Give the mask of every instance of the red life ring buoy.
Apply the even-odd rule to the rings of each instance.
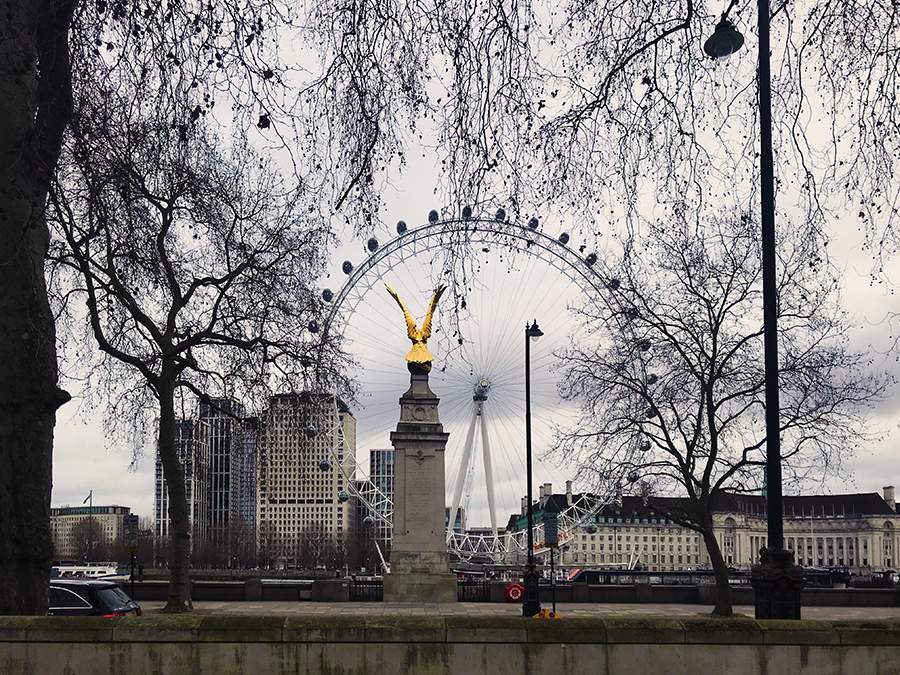
[[[505,595],[507,600],[512,602],[521,601],[523,597],[524,593],[524,589],[521,585],[517,583],[513,583],[506,587],[505,591]]]

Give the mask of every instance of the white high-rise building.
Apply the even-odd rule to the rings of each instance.
[[[356,421],[345,404],[334,396],[304,392],[299,394],[281,394],[270,398],[268,410],[260,417],[257,438],[258,455],[257,530],[261,563],[288,566],[327,563],[316,559],[328,547],[345,540],[354,528],[355,505],[348,495],[356,464]]]

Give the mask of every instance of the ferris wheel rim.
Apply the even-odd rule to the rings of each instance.
[[[520,251],[542,260],[577,284],[584,282],[586,286],[580,286],[582,293],[589,289],[606,303],[609,279],[603,276],[594,253],[582,256],[567,246],[568,234],[555,238],[532,226],[534,220],[527,226],[516,222],[478,217],[439,219],[402,232],[382,246],[376,244],[370,255],[356,267],[346,260],[344,267],[347,278],[336,295],[327,289],[322,294],[332,294],[326,301],[330,307],[324,322],[321,337],[323,342],[336,333],[342,335],[349,321],[340,321],[339,316],[345,312],[354,313],[366,294],[382,279],[383,273],[376,272],[376,278],[364,284],[365,277],[392,255],[401,254],[400,262],[446,245],[441,236],[464,235],[466,244],[496,242],[496,237],[509,237],[526,245]],[[357,489],[355,477],[344,475],[346,484],[351,487],[350,492],[366,506],[369,514],[377,520],[390,524],[393,511],[393,502],[379,492],[377,502],[388,506],[387,510],[375,508],[370,499]],[[565,510],[565,522],[570,524],[569,529],[590,519],[606,503],[605,501],[588,510],[573,505]],[[478,543],[469,551],[469,556],[489,550],[494,554],[507,552],[514,548],[507,533],[494,538],[494,547]],[[447,529],[448,546],[454,541],[468,538],[465,533],[456,532],[450,523]],[[360,283],[365,289],[352,301],[353,291]],[[463,559],[468,546],[454,547]],[[569,513],[580,514],[576,519]],[[364,464],[356,462],[356,468]]]
[[[533,246],[552,255],[551,260],[545,260],[575,281],[574,273],[588,284],[598,295],[602,295],[607,284],[590,260],[593,253],[583,257],[569,248],[567,244],[535,228],[512,222],[476,217],[466,219],[447,219],[434,221],[399,234],[383,245],[379,245],[359,266],[352,266],[348,277],[336,295],[328,302],[330,309],[324,321],[323,339],[333,332],[337,324],[336,319],[349,294],[366,274],[389,256],[399,251],[404,246],[417,242],[426,241],[443,234],[462,234],[471,235],[470,243],[486,236],[510,236],[527,244],[529,249]],[[426,251],[441,246],[441,242],[435,242],[425,248]],[[565,263],[565,267],[558,267],[555,262]]]

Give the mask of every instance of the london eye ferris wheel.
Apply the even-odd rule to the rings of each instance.
[[[478,218],[466,207],[459,218],[443,219],[433,210],[426,223],[410,229],[402,220],[397,226],[397,236],[383,244],[370,238],[363,260],[343,262],[344,282],[339,289],[322,289],[328,309],[325,329],[341,333],[347,350],[359,366],[354,375],[359,388],[355,407],[357,460],[356,475],[347,477],[345,483],[367,513],[366,521],[391,520],[391,496],[367,480],[369,451],[390,448],[390,433],[399,421],[398,399],[409,385],[404,356],[410,345],[402,325],[403,316],[384,286],[395,288],[415,317],[424,316],[430,296],[440,282],[449,286],[435,319],[428,347],[435,356],[429,386],[441,400],[438,414],[449,437],[446,453],[446,503],[449,508],[447,540],[451,553],[460,559],[502,562],[523,549],[525,540],[505,532],[507,523],[522,516],[526,491],[524,454],[524,327],[538,320],[545,336],[531,348],[532,427],[536,484],[561,489],[575,471],[552,453],[558,434],[571,428],[579,415],[576,404],[562,400],[556,388],[565,371],[559,357],[578,325],[577,309],[604,292],[604,281],[595,269],[596,255],[568,247],[569,235],[563,231],[550,233],[535,218],[526,223],[510,222],[502,211]],[[583,505],[576,505],[560,516],[563,536],[592,515]]]

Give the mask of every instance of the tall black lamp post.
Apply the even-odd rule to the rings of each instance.
[[[535,319],[531,327],[526,324],[525,333],[525,406],[526,440],[527,508],[527,562],[523,577],[524,584],[523,617],[533,617],[541,611],[539,600],[539,578],[534,561],[534,545],[533,534],[534,530],[532,486],[533,482],[532,472],[531,423],[530,400],[530,340],[536,340],[543,335]]]
[[[754,567],[750,577],[756,592],[756,619],[800,619],[800,590],[802,586],[802,570],[792,563],[790,552],[784,549],[779,404],[775,213],[774,166],[772,131],[770,48],[770,15],[769,0],[758,0],[759,64],[760,172],[763,291],[764,349],[766,420],[766,435],[767,547],[760,552],[760,564]],[[704,46],[704,52],[715,58],[727,56],[743,46],[744,38],[724,16]]]

